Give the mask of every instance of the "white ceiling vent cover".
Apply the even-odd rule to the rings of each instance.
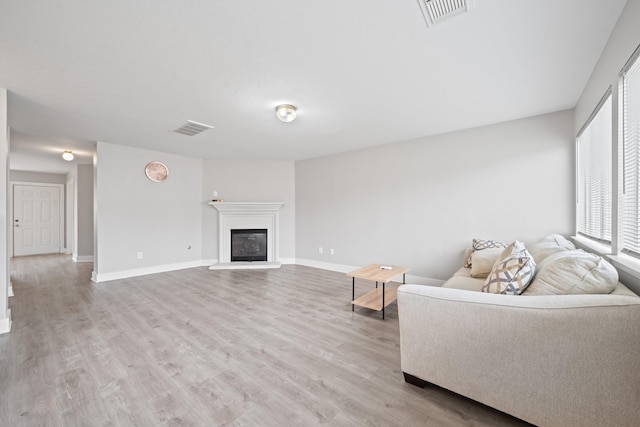
[[[428,26],[434,25],[472,9],[475,5],[475,0],[418,0],[424,16],[424,18]]]
[[[212,126],[188,120],[187,123],[177,129],[174,130],[174,132],[190,136],[196,135],[208,129],[214,128]]]

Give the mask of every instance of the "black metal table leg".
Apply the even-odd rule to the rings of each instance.
[[[407,283],[406,282],[405,280],[406,276],[406,273],[403,273],[403,284]]]
[[[352,313],[354,310],[354,306],[353,301],[355,298],[355,277],[352,277]]]
[[[385,282],[382,282],[382,318],[384,321],[385,317]]]

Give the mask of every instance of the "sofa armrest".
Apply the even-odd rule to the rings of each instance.
[[[640,399],[640,297],[622,295],[509,296],[416,285],[403,285],[398,288],[398,305],[401,351],[401,363],[403,372],[443,387],[538,425],[640,425],[640,412],[636,404]]]

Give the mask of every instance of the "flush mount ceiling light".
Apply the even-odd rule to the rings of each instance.
[[[67,161],[70,161],[74,159],[74,155],[71,150],[65,150],[62,155],[62,158]]]
[[[297,109],[295,106],[288,104],[281,104],[276,107],[276,116],[279,120],[283,122],[288,123],[292,121],[296,118],[296,113]]]

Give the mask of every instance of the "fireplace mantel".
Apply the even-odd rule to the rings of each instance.
[[[285,202],[209,202],[208,204],[220,212],[253,212],[257,211],[270,212],[278,212]]]
[[[218,211],[218,263],[211,265],[208,269],[236,269],[259,268],[278,268],[282,265],[279,260],[279,212],[285,202],[209,202],[208,204]],[[256,228],[267,229],[267,262],[231,262],[231,229],[258,229]]]

